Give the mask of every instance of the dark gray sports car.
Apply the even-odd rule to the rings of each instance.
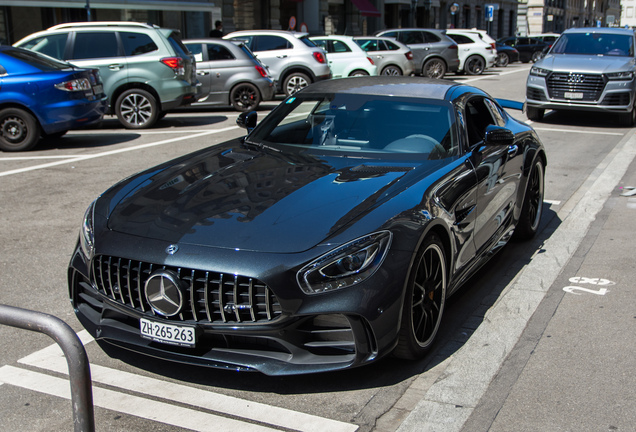
[[[175,361],[236,370],[255,370],[272,375],[308,373],[360,366],[392,353],[411,360],[423,356],[435,339],[447,298],[513,236],[523,239],[535,235],[542,215],[546,153],[533,129],[509,116],[496,101],[479,89],[451,82],[408,77],[369,77],[319,82],[287,98],[256,127],[256,113],[243,113],[237,122],[250,130],[249,135],[168,162],[128,178],[105,192],[88,208],[68,274],[71,301],[81,322],[95,338],[142,353]]]

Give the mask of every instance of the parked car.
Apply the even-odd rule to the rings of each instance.
[[[501,67],[505,67],[509,64],[519,61],[519,53],[516,49],[512,47],[507,45],[501,44],[497,42],[496,45],[497,53],[496,66]]]
[[[227,39],[244,42],[261,62],[267,65],[272,78],[278,83],[278,92],[284,93],[288,96],[314,82],[331,78],[331,71],[327,62],[325,52],[309,39],[308,34],[296,32],[277,30],[245,30],[230,33],[223,38]]]
[[[542,57],[544,49],[550,45],[550,44],[539,40],[528,37],[520,37],[514,36],[512,37],[503,38],[496,41],[502,44],[515,48],[519,53],[519,60],[524,63],[532,62],[536,62]]]
[[[361,76],[378,75],[377,67],[372,59],[368,56],[366,52],[355,43],[352,36],[317,36],[309,38],[318,46],[322,48],[327,54],[327,60],[331,70],[333,78],[338,78],[352,76]]]
[[[488,43],[481,39],[477,33],[473,32],[457,30],[447,30],[446,34],[458,44],[458,55],[460,60],[460,64],[458,72],[462,72],[471,75],[481,75],[486,68],[494,66],[497,58],[497,52],[495,47],[495,43]]]
[[[540,33],[542,34],[530,35],[528,36],[532,38],[536,39],[549,44],[552,45],[557,40],[560,35],[561,34],[555,33]]]
[[[196,94],[196,73],[194,60],[183,45],[176,31],[151,25],[133,22],[86,22],[61,24],[23,38],[13,45],[42,53],[71,63],[79,67],[98,68],[103,80],[104,90],[108,98],[107,114],[115,114],[124,127],[132,129],[150,128],[169,110],[194,102]]]
[[[65,134],[68,130],[83,127],[102,119],[106,106],[106,97],[98,70],[76,68],[69,64],[35,52],[9,46],[0,46],[0,151],[26,151],[32,149],[42,137],[57,138]]]
[[[378,69],[379,75],[411,75],[414,71],[413,53],[407,46],[395,40],[387,38],[379,37],[362,36],[360,37],[354,37],[354,41],[373,59]]]
[[[294,94],[257,124],[257,112],[241,113],[237,122],[251,131],[246,137],[213,146],[131,176],[100,195],[87,209],[68,271],[71,302],[79,320],[96,339],[151,356],[179,362],[240,371],[258,371],[270,375],[310,373],[361,366],[391,354],[411,360],[424,356],[436,338],[448,297],[514,235],[520,239],[532,238],[538,230],[543,210],[545,150],[533,129],[509,116],[498,102],[479,89],[459,83],[415,77],[377,76],[320,81]]]
[[[563,110],[597,111],[615,113],[620,124],[624,126],[633,126],[636,120],[636,111],[634,107],[636,91],[636,59],[634,55],[635,38],[633,29],[611,28],[573,28],[565,31],[542,60],[533,65],[527,80],[526,96],[527,114],[529,119],[537,121],[542,119],[546,109]]]
[[[245,44],[228,41],[217,38],[183,40],[184,44],[194,56],[196,61],[197,76],[202,86],[203,97],[192,105],[232,105],[237,111],[249,111],[257,109],[261,101],[272,100],[276,91],[275,83],[270,76],[266,68],[253,54]]]
[[[408,46],[413,52],[415,68],[415,73],[431,78],[443,78],[447,72],[456,72],[459,68],[458,47],[456,43],[446,35],[444,30],[430,29],[407,28],[403,29],[390,29],[378,32],[374,35],[379,36],[392,38]]]

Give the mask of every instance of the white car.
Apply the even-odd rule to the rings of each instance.
[[[485,40],[484,36],[480,34],[478,30],[453,30],[446,30],[446,34],[458,44],[458,56],[460,60],[459,73],[463,72],[472,75],[480,75],[486,68],[494,66],[497,58],[497,53],[494,40],[490,43]]]
[[[322,36],[310,37],[311,40],[326,51],[327,55],[327,60],[332,72],[334,78],[354,76],[365,76],[369,75],[373,76],[378,75],[378,69],[374,62],[367,54],[364,50],[357,45],[352,36],[335,36]]]

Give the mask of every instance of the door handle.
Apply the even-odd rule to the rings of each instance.
[[[112,64],[107,67],[111,70],[115,70],[115,71],[119,70],[125,66],[122,64]]]
[[[516,145],[512,145],[508,147],[508,154],[509,158],[515,157],[517,153],[519,149],[520,148]]]
[[[206,76],[204,75],[208,75],[211,73],[207,71],[197,71],[197,75]]]
[[[280,55],[275,57],[279,58],[285,58],[288,56],[286,55]]]

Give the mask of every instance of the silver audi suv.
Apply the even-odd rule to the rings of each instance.
[[[634,104],[636,89],[636,61],[634,55],[635,38],[633,30],[614,28],[574,28],[565,31],[555,43],[545,57],[532,66],[527,80],[526,97],[527,116],[530,120],[541,121],[546,109],[600,111],[616,113],[618,122],[624,126],[632,126],[636,119]]]

